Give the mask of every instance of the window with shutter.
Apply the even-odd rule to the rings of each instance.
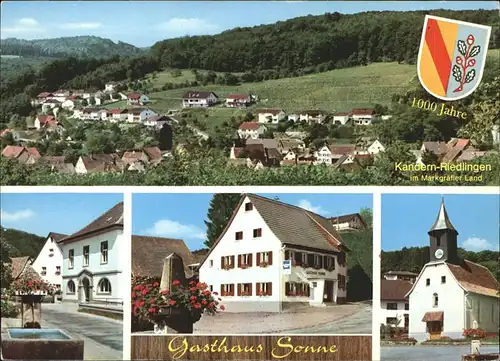
[[[272,296],[272,283],[270,282],[268,283],[267,284],[267,294],[268,296]]]
[[[268,261],[269,265],[272,265],[273,263],[272,251],[271,251],[269,252],[268,253]]]
[[[230,257],[231,261],[230,260],[231,268],[235,268],[235,257],[234,255]]]
[[[242,240],[243,238],[243,232],[241,231],[237,232],[235,232],[235,240]]]
[[[254,229],[253,232],[253,238],[260,238],[262,235],[262,229],[260,228],[256,229]]]

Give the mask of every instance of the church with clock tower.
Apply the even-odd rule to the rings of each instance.
[[[489,333],[497,333],[499,328],[500,285],[490,271],[485,267],[461,258],[458,251],[458,232],[450,221],[443,199],[442,199],[438,215],[434,223],[428,232],[429,237],[430,261],[425,264],[413,286],[406,296],[409,300],[409,337],[414,338],[418,341],[435,340],[445,337],[456,339],[463,339],[463,329],[470,328],[480,328]]]

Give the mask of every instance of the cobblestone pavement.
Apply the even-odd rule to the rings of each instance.
[[[293,312],[275,313],[228,313],[222,312],[214,316],[205,316],[198,322],[194,326],[194,333],[254,334],[294,332],[299,324],[301,328],[298,333],[348,333],[365,333],[359,330],[352,332],[356,327],[362,323],[367,323],[359,328],[367,331],[367,333],[371,333],[371,307],[364,303],[349,303],[351,304],[324,306],[326,307],[303,307]],[[334,326],[328,326],[331,322]],[[345,329],[341,328],[344,325]]]

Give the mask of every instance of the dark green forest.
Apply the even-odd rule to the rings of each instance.
[[[310,67],[321,66],[328,69],[365,64],[370,62],[391,61],[414,63],[417,57],[424,16],[428,14],[493,26],[490,48],[500,48],[500,37],[497,11],[491,10],[459,11],[436,10],[432,11],[397,12],[389,11],[352,14],[329,13],[319,16],[306,16],[278,22],[276,24],[233,29],[214,36],[187,37],[160,41],[152,47],[152,55],[160,61],[160,66],[178,68],[195,68],[227,72],[246,72],[250,70],[279,69],[279,71],[292,72]]]
[[[1,230],[0,238],[2,239],[2,249],[5,248],[10,257],[17,257],[28,256],[33,258],[33,259],[37,257],[45,242],[46,238],[22,231],[14,229],[6,229],[0,226]]]
[[[370,300],[373,296],[372,292],[373,272],[373,240],[372,217],[372,209],[361,209],[360,214],[368,227],[366,230],[341,232],[340,234],[343,242],[350,250],[347,256],[348,275],[349,279],[347,286],[347,297],[349,301],[355,301]],[[363,288],[358,286],[363,284]]]
[[[120,41],[116,43],[111,40],[95,36],[76,36],[74,37],[65,37],[46,39],[27,40],[14,38],[1,39],[0,43],[2,55],[12,55],[24,57],[41,58],[39,57],[63,58],[72,56],[81,57],[109,57],[117,55],[127,57],[127,56],[140,55],[144,54],[144,50],[132,45]]]
[[[424,247],[417,247],[403,248],[397,251],[382,251],[381,264],[381,272],[383,274],[389,271],[410,271],[418,274],[426,263],[430,262],[430,255],[429,246]],[[478,252],[467,251],[463,249],[459,248],[459,256],[463,259],[482,265],[488,268],[496,278],[500,281],[500,266],[499,262],[500,252],[487,250]]]

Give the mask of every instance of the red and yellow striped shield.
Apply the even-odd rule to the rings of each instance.
[[[464,22],[427,15],[425,18],[418,58],[417,71],[422,86],[435,97],[447,101],[458,100],[471,94],[478,86],[481,80],[485,63],[491,28],[487,26]]]

